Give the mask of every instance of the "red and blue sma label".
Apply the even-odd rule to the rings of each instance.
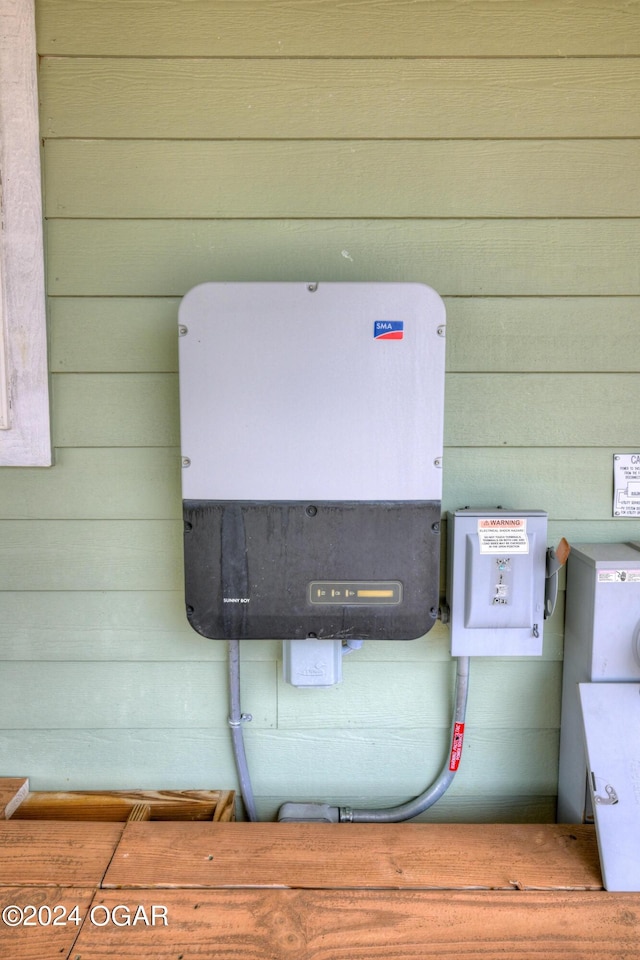
[[[402,340],[404,335],[404,321],[391,321],[381,320],[374,322],[374,339],[379,340]]]

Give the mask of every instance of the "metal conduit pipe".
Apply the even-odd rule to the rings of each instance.
[[[383,809],[355,809],[318,803],[285,803],[280,809],[278,816],[279,821],[387,823],[404,821],[416,817],[434,804],[446,791],[454,778],[460,760],[468,694],[470,657],[459,657],[457,660],[454,709],[451,736],[451,744],[444,766],[435,781],[422,793],[413,799],[395,807]]]
[[[451,747],[442,770],[436,779],[423,793],[411,800],[394,807],[383,809],[351,809],[347,807],[339,808],[339,822],[350,822],[385,823],[398,822],[414,818],[436,803],[447,790],[455,776],[460,758],[467,702],[469,678],[469,657],[460,657],[457,661],[454,714],[452,723],[451,740]]]
[[[258,819],[245,750],[243,731],[243,724],[252,720],[251,714],[242,714],[240,700],[240,644],[238,639],[230,639],[228,643],[229,693],[230,712],[228,722],[231,732],[233,751],[239,783],[240,792],[247,817],[251,821],[257,821]]]

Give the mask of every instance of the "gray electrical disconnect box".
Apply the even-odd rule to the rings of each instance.
[[[640,863],[637,853],[640,843],[640,735],[640,543],[596,543],[573,546],[567,569],[565,637],[558,800],[558,822],[572,823],[595,819],[604,881],[607,890],[640,891]]]
[[[451,651],[453,656],[503,656],[538,655],[542,653],[545,600],[547,514],[542,511],[464,508],[448,515],[448,559],[447,600],[450,611]]]

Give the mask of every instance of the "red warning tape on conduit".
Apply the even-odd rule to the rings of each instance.
[[[460,763],[463,745],[465,724],[463,723],[456,722],[454,727],[451,751],[450,758],[449,769],[454,772],[458,769]]]

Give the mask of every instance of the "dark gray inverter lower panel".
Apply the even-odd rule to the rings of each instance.
[[[210,638],[303,638],[414,639],[426,633],[436,620],[438,604],[438,580],[425,576],[425,571],[438,567],[440,550],[439,503],[216,503],[209,501],[184,502],[187,619],[198,632]]]

